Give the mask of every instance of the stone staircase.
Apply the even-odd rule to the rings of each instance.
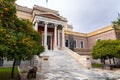
[[[66,47],[61,48],[74,59],[80,64],[86,68],[90,69],[91,67],[91,56],[89,55],[80,55],[77,53],[73,51]]]
[[[39,77],[40,76],[41,78],[41,74],[43,76],[43,80],[106,80],[107,76],[108,77],[112,78],[110,79],[113,80],[114,78],[119,78],[119,74],[120,76],[119,72],[117,73],[109,71],[98,69],[88,69],[86,68],[72,57],[70,54],[66,53],[66,51],[62,50],[59,50],[55,51],[47,51],[40,55],[43,56],[49,56],[48,63],[47,62],[48,66],[45,68],[45,67],[44,65],[44,69],[47,69],[46,70],[45,72],[43,71],[37,73]],[[118,79],[114,79],[116,80]]]

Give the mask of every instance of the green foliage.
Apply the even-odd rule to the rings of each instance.
[[[10,80],[10,77],[12,69],[11,67],[6,67],[8,68],[0,68],[0,80]],[[15,80],[17,79],[19,75],[18,68],[16,66],[14,72],[15,76]]]
[[[26,20],[19,20],[21,19],[17,18],[16,13],[16,9],[15,4],[14,4],[16,0],[0,0],[0,56],[5,57],[10,60],[16,59],[18,60],[25,59],[23,60],[27,59],[30,59],[32,56],[33,55],[39,54],[44,51],[44,47],[40,45],[41,37],[39,33],[32,28],[32,23],[30,21]]]
[[[42,47],[40,44],[41,38],[39,37],[41,37],[39,33],[35,31],[32,27],[32,23],[29,21],[25,20],[21,20],[16,16],[16,12],[15,1],[17,0],[0,0],[0,57],[3,57],[8,59],[9,60],[14,60],[13,65],[11,78],[15,77],[14,76],[14,70],[15,62],[16,60],[20,60],[23,59],[23,60],[27,59],[31,59],[32,56],[35,55],[39,54],[44,51],[43,45]]]
[[[120,31],[120,17],[118,17],[116,21],[112,22],[113,26],[113,28]]]
[[[12,69],[11,67],[8,67],[4,68],[0,68],[0,72],[2,73],[6,72],[10,73]],[[18,73],[18,68],[16,66],[14,72],[17,73]]]
[[[97,41],[96,45],[93,47],[92,55],[94,59],[100,58],[104,58],[104,59],[108,57],[111,58],[113,57],[120,58],[120,40],[100,40],[102,41]]]
[[[103,65],[104,64],[92,63],[92,67],[95,68],[101,68]]]

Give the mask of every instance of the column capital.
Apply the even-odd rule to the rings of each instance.
[[[62,25],[62,30],[64,27],[64,25]]]
[[[35,23],[39,23],[39,20],[36,20]]]
[[[44,22],[45,25],[49,24],[47,23],[49,22]]]
[[[56,27],[60,24],[54,24],[55,28]]]
[[[37,20],[33,23],[34,27],[37,22],[38,25],[39,20]]]
[[[64,30],[64,26],[62,26],[62,30]]]

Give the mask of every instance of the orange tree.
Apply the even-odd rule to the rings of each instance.
[[[39,42],[40,42],[41,38],[40,34],[32,28],[32,23],[30,21],[24,20],[20,20],[16,15],[16,13],[15,0],[0,0],[0,57],[3,57],[8,59],[9,60],[14,60],[13,63],[12,71],[11,76],[12,79],[14,76],[14,68],[16,60],[20,60],[25,59],[23,60],[30,59],[34,55],[39,54],[44,51],[43,45],[42,47]]]
[[[119,58],[120,58],[120,40],[100,40],[99,42],[98,40],[96,44],[93,48],[92,55],[94,59],[99,59],[97,58],[103,59],[103,63],[105,64],[105,61],[104,61],[107,57],[109,60],[111,65],[111,60],[110,60],[112,57],[115,64],[114,57]]]

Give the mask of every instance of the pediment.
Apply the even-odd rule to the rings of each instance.
[[[45,14],[41,14],[40,16],[49,18],[58,20],[62,20],[63,19],[58,16],[53,14],[47,13]]]

